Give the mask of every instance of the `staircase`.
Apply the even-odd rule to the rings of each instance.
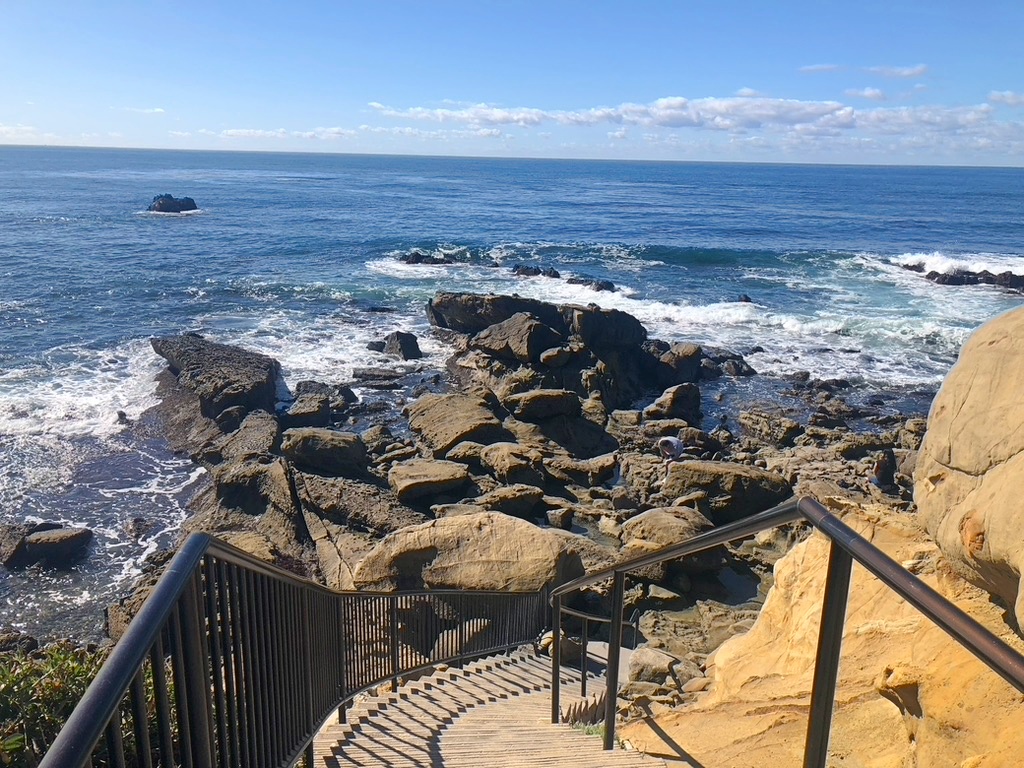
[[[510,654],[485,658],[465,665],[462,669],[448,668],[400,686],[396,692],[363,699],[348,711],[346,723],[326,725],[314,740],[315,768],[340,768],[347,766],[402,768],[463,768],[537,766],[556,767],[661,768],[665,761],[627,750],[603,751],[600,738],[568,725],[551,725],[550,659],[536,656],[532,651],[519,650]],[[580,684],[580,671],[562,668],[563,709],[576,700],[567,692]],[[604,689],[604,676],[588,676],[588,689],[595,692]]]

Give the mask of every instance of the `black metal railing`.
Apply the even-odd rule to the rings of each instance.
[[[852,567],[856,561],[1024,694],[1024,656],[1007,644],[879,550],[812,499],[791,500],[756,515],[709,531],[676,545],[616,565],[569,582],[552,590],[551,601],[553,632],[552,655],[552,723],[559,722],[559,667],[561,663],[560,641],[563,614],[584,615],[562,606],[564,601],[584,587],[612,578],[611,626],[622,626],[625,574],[640,568],[685,557],[786,523],[804,519],[831,541],[804,753],[804,768],[823,768],[826,764],[841,645]],[[621,640],[617,633],[611,633],[606,671],[607,684],[604,726],[604,749],[612,749],[615,742],[615,722]],[[584,614],[591,622],[601,617]]]
[[[193,534],[183,544],[42,760],[41,768],[94,766],[278,768],[291,765],[304,756],[312,763],[312,739],[324,721],[362,689],[418,670],[507,650],[534,641],[548,621],[546,595],[442,590],[398,593],[334,592],[265,563],[204,534]]]

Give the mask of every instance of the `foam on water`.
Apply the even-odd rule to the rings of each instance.
[[[927,253],[904,253],[894,257],[893,263],[906,267],[923,267],[923,272],[953,273],[959,271],[981,272],[986,270],[995,274],[1009,271],[1015,274],[1024,274],[1024,260],[1021,256],[992,253],[981,253],[952,255],[937,251]]]

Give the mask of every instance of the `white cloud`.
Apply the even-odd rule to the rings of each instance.
[[[627,138],[628,134],[627,129],[623,128],[616,131],[608,132],[608,137],[612,139],[619,140],[623,140]]]
[[[831,64],[814,64],[800,67],[798,71],[806,73],[831,72],[837,71],[840,69],[840,65]]]
[[[988,97],[989,101],[995,103],[1004,104],[1010,106],[1024,106],[1024,93],[1019,93],[1011,91],[991,91]]]
[[[867,68],[866,71],[886,77],[893,78],[914,78],[922,76],[927,73],[928,69],[927,65],[923,64],[919,64],[915,66],[900,67],[888,66],[879,66]]]
[[[862,98],[877,101],[882,101],[886,99],[884,92],[879,89],[871,87],[866,87],[862,89],[849,89],[844,92],[848,96]]]
[[[545,113],[538,109],[509,109],[494,107],[484,103],[456,109],[442,108],[431,109],[420,107],[415,107],[404,110],[397,110],[376,102],[372,102],[368,105],[388,117],[407,118],[440,122],[472,123],[487,125],[510,125],[530,126],[539,124],[545,119]]]
[[[170,136],[177,138],[186,138],[192,136],[191,132],[187,131],[178,131],[172,130],[168,132]]]
[[[142,114],[165,114],[165,110],[159,107],[151,108],[125,107],[121,107],[120,110],[123,111]]]
[[[20,124],[14,125],[7,125],[0,123],[0,140],[5,141],[31,141],[43,138],[39,131],[35,127]]]
[[[275,130],[257,129],[226,129],[221,131],[218,135],[223,138],[236,139],[279,139],[288,138],[290,134],[285,128],[280,128]]]
[[[738,90],[735,95],[739,97],[756,97],[762,95],[757,91],[747,87],[745,87]]]

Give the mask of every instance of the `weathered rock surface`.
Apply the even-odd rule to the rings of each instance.
[[[669,388],[649,406],[643,410],[643,416],[645,420],[665,419],[682,419],[690,425],[699,425],[701,417],[701,397],[699,388],[695,384],[683,383]]]
[[[419,359],[423,357],[422,353],[419,347],[417,337],[411,333],[396,331],[386,336],[384,340],[383,352],[387,354],[396,356],[404,360]]]
[[[388,482],[402,502],[439,495],[462,488],[469,480],[468,468],[462,463],[437,460],[412,459],[392,465],[388,473]]]
[[[574,417],[580,415],[581,411],[580,399],[576,393],[564,390],[552,389],[540,389],[512,395],[505,398],[503,405],[518,419],[531,422],[537,422],[559,416],[567,416]]]
[[[412,509],[401,502],[396,494],[389,489],[355,479],[324,476],[297,471],[293,473],[296,493],[303,511],[355,531],[381,537],[407,526],[420,524],[428,519],[423,513]]]
[[[365,473],[368,461],[366,447],[360,436],[356,434],[321,428],[298,428],[286,430],[282,436],[281,451],[284,456],[298,466],[331,475],[358,477]]]
[[[541,354],[546,350],[559,344],[565,339],[562,335],[533,316],[520,312],[505,320],[488,327],[473,336],[470,345],[500,359],[513,360],[524,362],[539,362]]]
[[[921,520],[955,569],[968,580],[1000,596],[1013,609],[1018,626],[1024,626],[1024,590],[1020,576],[1024,571],[1024,507],[1021,503],[1021,485],[1024,474],[1024,405],[1019,388],[1024,374],[1024,310],[1017,309],[984,325],[969,338],[933,403],[914,475],[914,492]]]
[[[768,508],[790,496],[792,492],[790,485],[780,475],[747,465],[725,462],[699,461],[682,461],[669,464],[666,478],[661,489],[662,496],[671,499],[681,497],[696,490],[704,491],[707,495],[707,504],[712,518],[716,524],[738,520]]]
[[[179,383],[198,396],[203,414],[210,418],[215,418],[228,408],[240,405],[245,411],[262,410],[273,413],[276,399],[275,388],[280,371],[278,362],[270,357],[233,346],[210,342],[194,333],[179,336],[155,338],[150,341],[155,352],[167,360]]]
[[[17,569],[39,564],[52,568],[64,568],[74,564],[84,556],[94,536],[93,531],[83,527],[66,527],[57,523],[36,523],[21,525],[0,525],[0,564],[12,569]]]
[[[484,444],[508,438],[501,423],[489,409],[484,401],[474,397],[456,394],[440,395],[426,393],[406,408],[410,427],[432,448],[435,456],[441,456],[461,441],[470,441]]]
[[[579,555],[571,552],[563,537],[524,521],[498,513],[449,517],[400,530],[385,539],[368,554],[355,572],[355,583],[360,589],[392,590],[433,588],[533,591],[564,582],[583,574],[583,566]]]
[[[1016,726],[1020,718],[1020,695],[929,621],[863,569],[855,567],[844,633],[830,754],[844,763],[889,768],[912,766],[1010,766],[1018,764],[1024,745],[1024,732]],[[672,712],[624,726],[617,735],[644,751],[675,756],[682,747],[697,764],[750,768],[801,764],[829,546],[825,537],[815,534],[777,562],[774,585],[756,622],[748,633],[729,640],[706,661],[709,691]],[[1020,651],[1024,644],[1005,624],[988,596],[943,571],[932,546],[924,542],[914,518],[878,508],[846,515],[844,520],[899,562],[913,561],[918,575]]]

